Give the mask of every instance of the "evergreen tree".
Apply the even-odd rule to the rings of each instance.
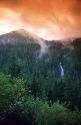
[[[15,53],[14,55],[12,55],[11,59],[11,63],[9,69],[9,73],[10,73],[12,77],[18,78],[21,73],[21,69],[19,63],[18,65],[17,61]]]
[[[39,93],[40,91],[40,87],[38,81],[35,80],[37,79],[33,79],[31,86],[31,91],[32,95],[34,95],[35,98]]]

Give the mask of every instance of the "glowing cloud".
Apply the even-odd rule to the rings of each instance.
[[[27,30],[32,32],[40,37],[47,39],[60,39],[74,37],[80,37],[81,35],[81,0],[44,0],[1,0],[0,3],[0,34],[8,32],[14,30],[23,28]]]

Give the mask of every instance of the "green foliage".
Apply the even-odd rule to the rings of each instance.
[[[25,93],[24,82],[22,79],[14,79],[13,81],[10,75],[6,75],[2,74],[0,76],[0,112],[4,112],[4,113],[8,111],[8,109],[9,111],[12,105],[13,105],[15,101],[19,100],[21,97],[22,99]]]
[[[21,120],[22,117],[23,121],[23,125],[25,119],[26,124],[31,125],[68,125],[80,125],[81,123],[81,111],[77,110],[79,109],[77,107],[74,111],[70,111],[67,107],[69,106],[67,105],[65,105],[62,103],[59,102],[63,100],[59,100],[58,102],[53,102],[53,99],[51,105],[49,105],[48,99],[43,100],[42,96],[39,96],[41,95],[36,93],[41,93],[41,91],[37,91],[41,87],[37,88],[38,82],[35,86],[36,81],[32,81],[32,80],[29,82],[33,82],[33,83],[27,86],[24,85],[26,84],[24,80],[20,78],[16,78],[12,79],[12,78],[10,75],[0,74],[0,122],[2,125],[2,120],[4,124],[5,122],[4,118],[5,119],[7,119],[6,124],[6,125],[10,124],[8,122],[9,120],[12,125],[13,120],[10,116],[16,115],[14,116],[17,117]],[[61,80],[57,80],[56,83],[58,85],[57,88],[58,92],[62,89],[64,92],[65,101],[69,102],[69,99],[73,105],[73,103],[75,103],[73,99],[75,96],[75,90],[74,92],[71,90],[72,86],[70,87],[67,80],[64,79],[63,81]],[[57,99],[62,99],[56,94],[54,97],[53,89],[53,87],[56,87],[56,85],[54,86],[50,86],[52,87],[51,90],[52,91],[51,95],[55,98],[56,95],[57,97]],[[27,91],[30,91],[29,87],[33,93],[28,94]],[[51,100],[50,91],[48,91],[49,97]],[[73,85],[70,80],[69,81],[71,85]],[[64,84],[64,89],[62,88],[63,87]],[[14,122],[17,122],[17,118],[16,121]],[[81,87],[79,86],[78,86],[79,88]],[[33,86],[31,85],[34,84]],[[59,83],[63,83],[61,84]],[[61,85],[63,86],[61,87]],[[58,88],[59,86],[59,90]],[[48,90],[47,88],[46,90]],[[71,98],[70,96],[71,94]],[[21,123],[19,124],[21,125]],[[45,85],[44,86],[45,88]],[[55,88],[54,89],[55,91]],[[62,94],[61,95],[62,97]],[[33,95],[35,96],[32,96]]]
[[[3,110],[5,112],[12,102],[13,102],[14,98],[15,91],[14,90],[13,85],[10,81],[11,77],[10,79],[10,76],[6,75],[6,76],[3,74],[1,74],[0,77],[0,111]]]
[[[39,93],[41,88],[40,89],[40,85],[39,82],[34,79],[33,80],[30,86],[31,91],[32,95],[34,95],[35,98]]]
[[[9,71],[11,75],[11,76],[16,78],[20,76],[19,75],[21,74],[21,69],[19,65],[16,61],[16,56],[14,54],[11,59],[11,65],[9,67]]]
[[[55,102],[57,103],[54,103],[50,108],[47,103],[43,103],[45,104],[41,105],[41,109],[40,112],[38,112],[36,119],[36,125],[77,125],[75,124],[80,125],[81,123],[81,118],[80,120],[81,114],[81,112],[77,111],[71,112],[62,104],[59,103],[59,102]]]
[[[26,125],[77,125],[81,125],[81,69],[80,45],[73,43],[75,48],[72,50],[66,49],[62,44],[58,43],[51,42],[51,43],[52,44],[48,43],[49,47],[49,53],[48,53],[40,58],[39,59],[40,46],[37,44],[29,44],[23,43],[11,45],[12,44],[7,44],[5,47],[2,43],[2,45],[0,45],[0,71],[5,73],[6,74],[1,73],[0,76],[0,124],[2,125],[2,121],[7,125],[13,125],[13,121],[18,122],[17,121],[17,119],[21,120],[22,119],[24,125],[24,120],[26,121]],[[63,79],[60,78],[59,62],[62,62],[65,70],[65,75]],[[15,51],[15,55],[13,55],[10,59],[12,51]],[[14,115],[16,117],[16,121],[13,118]],[[23,72],[23,76],[21,76],[21,72]],[[20,123],[16,123],[20,125],[21,125],[21,121]],[[8,122],[9,119],[9,124]]]
[[[49,117],[48,124],[53,125],[59,125],[60,124],[61,125],[66,124],[64,125],[69,124],[68,117],[69,115],[67,110],[61,103],[60,105],[57,101],[57,103],[54,103],[50,110]]]

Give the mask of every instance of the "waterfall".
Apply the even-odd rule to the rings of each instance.
[[[60,75],[62,79],[64,76],[64,69],[61,63],[60,64]]]

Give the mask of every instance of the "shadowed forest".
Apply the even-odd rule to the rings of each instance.
[[[5,44],[0,44],[0,125],[81,125],[81,40],[79,39],[75,39],[71,44],[70,50],[68,46],[67,47],[60,43],[53,42],[53,41],[46,43],[48,47],[48,52],[42,55],[40,53],[40,48],[39,44],[33,43],[24,43],[26,42],[21,43],[9,44],[11,43]],[[62,78],[61,75],[60,62],[64,70],[64,74]]]

